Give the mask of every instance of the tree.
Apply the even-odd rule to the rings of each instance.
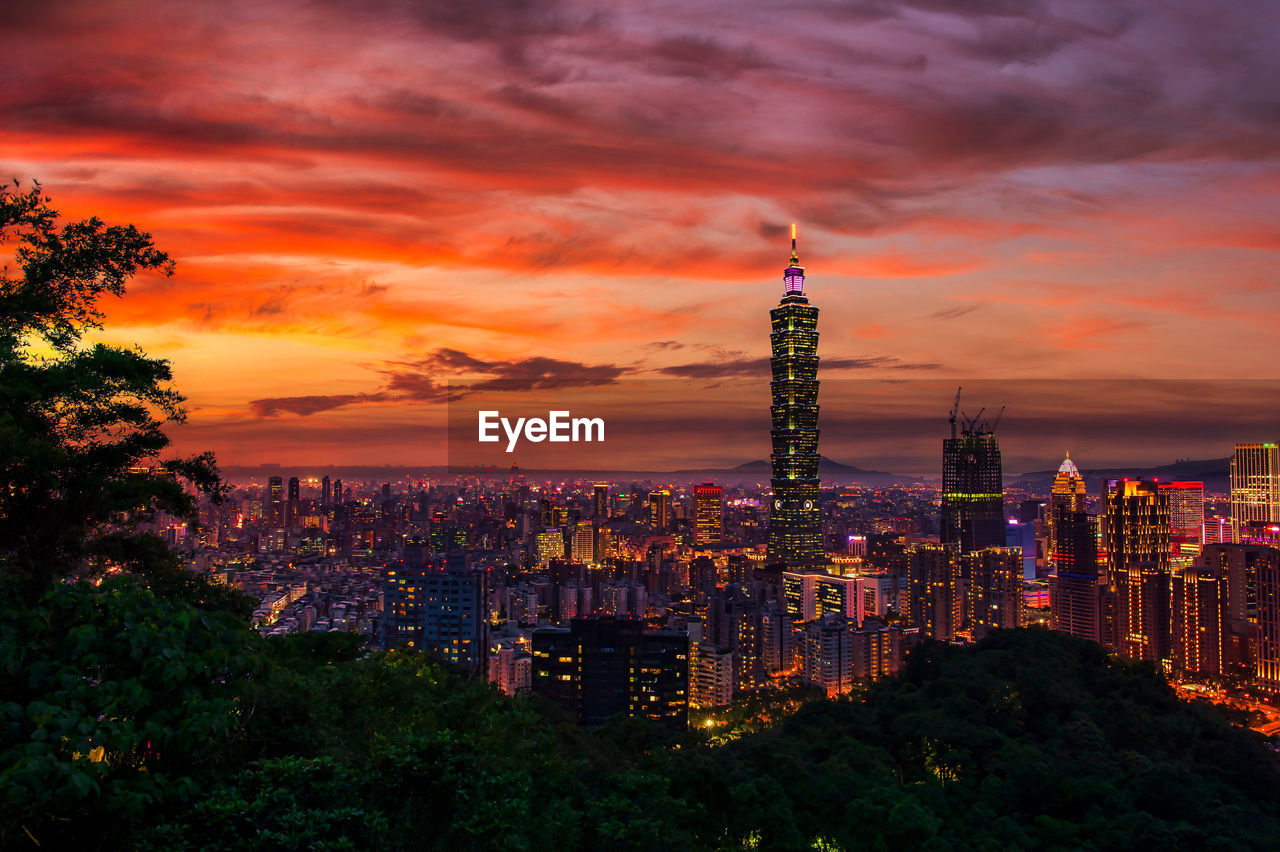
[[[0,245],[11,247],[17,274],[6,264],[0,272],[0,569],[10,589],[33,601],[53,578],[92,574],[115,568],[141,573],[173,569],[171,561],[130,534],[135,519],[160,511],[183,517],[194,510],[192,490],[218,497],[222,490],[211,454],[161,460],[169,441],[162,426],[184,421],[183,397],[168,385],[172,376],[167,360],[151,358],[139,350],[86,342],[86,335],[102,327],[101,298],[124,295],[126,283],[140,271],[172,275],[173,261],[153,245],[151,236],[131,226],[107,225],[97,218],[63,224],[38,184],[24,191],[16,181],[0,190]]]

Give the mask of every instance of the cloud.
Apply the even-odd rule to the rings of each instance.
[[[965,316],[982,307],[982,304],[974,304],[960,306],[938,310],[928,315],[932,319],[956,319]]]
[[[381,393],[361,394],[299,396],[256,399],[249,402],[250,408],[257,417],[264,418],[273,417],[282,412],[294,414],[305,417],[321,412],[356,404],[385,401],[388,395]]]
[[[304,417],[353,405],[376,403],[399,405],[414,403],[435,403],[456,401],[480,392],[516,392],[605,386],[614,384],[628,369],[610,364],[592,364],[542,357],[507,360],[485,360],[455,349],[441,348],[420,359],[386,362],[375,369],[384,377],[384,387],[375,392],[350,394],[298,396],[256,399],[249,402],[250,410],[259,418],[274,417],[283,412]]]

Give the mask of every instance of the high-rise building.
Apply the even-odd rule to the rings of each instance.
[[[553,559],[563,559],[565,555],[565,540],[564,535],[559,529],[549,528],[535,535],[535,551],[537,567],[541,569],[547,568]]]
[[[487,575],[484,571],[470,568],[464,554],[457,553],[418,564],[404,562],[388,567],[384,579],[383,643],[387,647],[406,647],[424,651],[474,672],[486,672],[489,653],[487,638]]]
[[[709,709],[727,706],[731,703],[733,692],[733,676],[732,653],[728,650],[717,647],[713,641],[703,635],[704,623],[699,621],[690,621],[689,626],[690,654],[690,706],[695,709]]]
[[[940,540],[944,544],[954,544],[963,553],[990,547],[1004,547],[1006,542],[1003,513],[1003,492],[1001,455],[996,435],[983,423],[967,421],[957,437],[955,413],[953,409],[951,420],[951,437],[943,440],[943,457]]]
[[[1170,651],[1170,572],[1169,497],[1153,482],[1124,479],[1109,485],[1106,497],[1106,549],[1108,553],[1108,581],[1115,589],[1117,650],[1129,659],[1157,661],[1167,659]]]
[[[850,692],[855,682],[853,636],[856,625],[836,614],[830,613],[806,624],[798,638],[800,645],[801,673],[805,683],[823,690],[830,697]]]
[[[1264,689],[1273,693],[1280,693],[1280,557],[1280,552],[1273,551],[1273,556],[1257,561],[1257,647],[1256,668],[1258,683]]]
[[[1159,484],[1160,489],[1168,493],[1170,508],[1170,532],[1172,555],[1176,557],[1193,557],[1199,555],[1203,546],[1204,530],[1204,482],[1177,481]]]
[[[532,635],[533,659],[532,689],[576,716],[581,724],[597,727],[616,715],[647,717],[677,730],[686,728],[689,699],[689,635],[682,631],[647,631],[640,620],[610,617],[574,618],[568,628],[539,628]]]
[[[719,545],[723,538],[723,521],[724,511],[721,487],[708,482],[694,487],[695,514],[694,545]]]
[[[1068,452],[1058,471],[1052,484],[1049,502],[1045,515],[1045,522],[1048,529],[1049,552],[1047,557],[1051,564],[1057,564],[1057,537],[1058,515],[1064,512],[1081,512],[1085,511],[1086,483],[1075,463],[1071,460]]]
[[[1223,673],[1224,645],[1227,635],[1227,580],[1222,571],[1211,566],[1192,566],[1173,574],[1171,581],[1171,659],[1174,667],[1193,674],[1219,675]]]
[[[326,507],[330,505],[331,501],[331,479],[327,475],[322,478],[322,491],[321,506]]]
[[[573,528],[572,537],[568,540],[570,561],[583,564],[590,564],[595,562],[595,536],[593,524],[588,523],[579,523]]]
[[[666,531],[670,529],[672,521],[672,500],[670,491],[664,489],[649,492],[648,496],[649,506],[649,523],[655,530]]]
[[[771,310],[771,435],[772,499],[769,522],[767,553],[770,561],[793,566],[818,564],[825,558],[819,512],[818,443],[818,307],[811,305],[804,291],[804,269],[799,263],[793,226],[791,259],[784,273],[784,293],[778,306]]]
[[[1100,569],[1098,555],[1098,526],[1096,517],[1082,511],[1060,513],[1057,530],[1058,550],[1058,563],[1056,571],[1049,580],[1052,629],[1095,642],[1103,642],[1100,603]]]
[[[343,487],[343,483],[341,479],[335,479],[333,485],[333,505],[342,505],[344,502]]]
[[[1237,443],[1230,467],[1231,505],[1233,541],[1240,542],[1242,533],[1250,522],[1280,523],[1280,446],[1277,442]]]
[[[288,481],[288,492],[285,523],[289,526],[297,526],[299,517],[300,485],[298,477],[291,477]]]
[[[762,608],[755,599],[740,587],[731,586],[711,596],[708,603],[707,616],[708,635],[720,647],[733,652],[734,680],[735,692],[760,688],[766,680],[764,661],[764,646],[761,626]]]
[[[1014,629],[1020,625],[1023,579],[1022,554],[1018,548],[994,547],[962,554],[962,573],[966,578],[967,622],[974,639],[980,639],[986,632],[996,629]]]
[[[961,576],[958,551],[954,545],[932,544],[920,544],[907,547],[908,613],[910,622],[919,628],[922,635],[945,641],[953,641],[963,626],[964,610],[964,586]]]
[[[609,507],[610,487],[606,484],[596,484],[593,488],[593,512],[596,519],[602,520],[610,517],[610,505]]]
[[[279,476],[271,476],[269,480],[269,520],[272,525],[279,526],[284,524],[285,515],[283,485],[283,479]]]

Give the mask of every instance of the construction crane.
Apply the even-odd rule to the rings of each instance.
[[[993,434],[997,431],[998,428],[1005,410],[1006,406],[1002,405],[1001,409],[989,431]]]
[[[955,401],[949,415],[950,430],[952,439],[956,438],[956,426],[958,409],[962,387],[958,385]]]

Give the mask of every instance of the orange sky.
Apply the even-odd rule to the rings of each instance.
[[[1271,3],[1115,2],[698,2],[669,6],[522,0],[127,2],[56,0],[9,11],[0,35],[7,70],[0,88],[0,169],[23,180],[39,179],[63,213],[136,223],[178,261],[172,280],[137,280],[124,300],[109,306],[109,338],[170,359],[193,416],[174,436],[180,450],[214,449],[225,464],[442,462],[443,385],[513,377],[617,392],[617,379],[669,379],[696,400],[699,382],[748,374],[767,351],[767,311],[778,298],[789,223],[797,221],[811,298],[821,307],[823,379],[1039,380],[1045,377],[1276,378],[1280,199],[1280,8]],[[680,438],[689,466],[724,454],[723,446]],[[849,461],[876,468],[851,435],[835,436]],[[746,460],[767,453],[767,435],[732,451]]]

